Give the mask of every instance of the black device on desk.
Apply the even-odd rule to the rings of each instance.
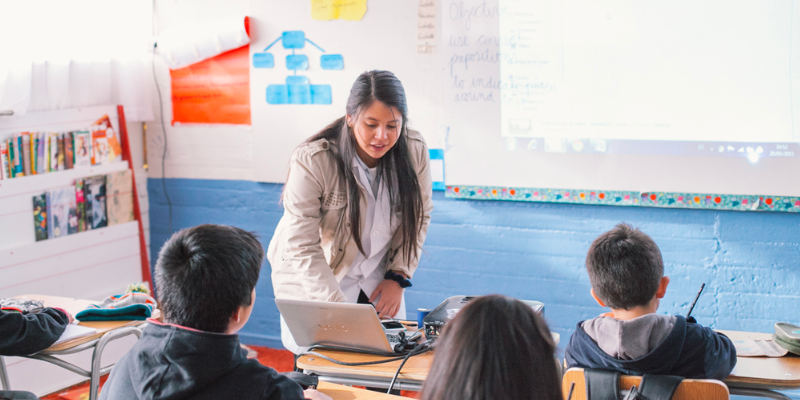
[[[446,323],[453,319],[462,308],[467,305],[470,301],[479,296],[468,296],[461,295],[448,298],[428,314],[423,320],[425,334],[427,339],[434,339],[438,337]],[[531,307],[535,311],[544,317],[544,304],[538,301],[520,300]]]

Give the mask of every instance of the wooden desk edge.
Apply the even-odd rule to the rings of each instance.
[[[389,394],[369,391],[362,389],[336,384],[320,381],[318,387],[319,391],[329,396],[334,400],[381,400],[406,399],[406,398]]]

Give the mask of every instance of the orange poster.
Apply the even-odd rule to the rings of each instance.
[[[172,86],[173,123],[207,123],[251,125],[249,67],[249,46],[246,45],[184,68],[170,71]]]

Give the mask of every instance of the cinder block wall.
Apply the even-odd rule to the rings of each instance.
[[[775,321],[800,322],[800,233],[800,214],[715,211],[451,200],[437,191],[434,195],[434,210],[421,264],[406,295],[409,318],[414,319],[417,307],[433,308],[448,296],[500,293],[524,299],[538,300],[546,303],[546,316],[552,330],[562,335],[561,349],[578,322],[604,312],[589,295],[590,285],[584,267],[585,254],[592,240],[621,221],[631,223],[652,236],[661,249],[671,284],[658,312],[685,314],[702,282],[707,286],[693,313],[700,323],[722,329],[770,332]],[[279,201],[282,185],[239,181],[184,179],[166,179],[173,206],[172,231],[205,223],[226,224],[257,232],[266,248],[283,211]],[[280,347],[280,329],[272,289],[269,264],[265,263],[257,289],[258,297],[253,316],[242,332],[242,340],[246,343]],[[168,212],[161,179],[151,179],[147,182],[150,200],[151,246],[153,265],[160,248],[170,235],[167,225]]]

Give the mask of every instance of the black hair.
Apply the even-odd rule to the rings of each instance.
[[[265,252],[255,235],[235,227],[220,225],[204,224],[177,232],[162,246],[155,269],[155,279],[161,309],[166,322],[204,331],[219,333],[225,332],[232,317],[240,307],[251,305],[252,293],[258,280]]]
[[[378,162],[378,174],[387,184],[392,210],[399,210],[401,214],[400,229],[402,230],[403,244],[402,254],[408,264],[418,255],[418,240],[422,224],[423,205],[419,183],[407,142],[407,117],[408,113],[405,93],[401,82],[390,71],[369,71],[361,74],[356,80],[351,88],[346,107],[346,114],[355,118],[375,101],[379,101],[389,107],[398,110],[402,117],[402,126],[396,143]],[[346,122],[346,116],[342,116],[305,142],[309,143],[321,139],[325,139],[334,144],[331,149],[335,158],[339,173],[347,182],[349,221],[353,237],[361,254],[365,253],[362,246],[360,205],[363,194],[359,188],[351,161],[357,156],[356,149],[358,145],[353,131]]]
[[[455,318],[446,325],[437,345],[434,360],[420,395],[421,400],[486,400],[499,399],[562,400],[560,377],[554,355],[555,345],[545,321],[527,305],[518,300],[503,295],[491,295],[476,298],[460,311]]]
[[[599,236],[591,245],[586,258],[586,268],[595,294],[610,308],[628,310],[634,307],[646,305],[650,302],[658,290],[663,273],[663,262],[660,250],[650,236],[626,223],[620,223],[613,229]]]

